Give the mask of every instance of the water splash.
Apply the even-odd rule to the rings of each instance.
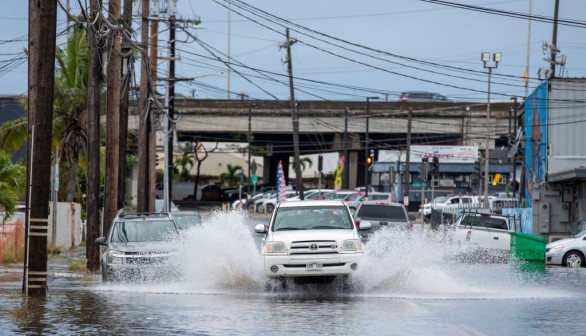
[[[506,263],[485,263],[485,253],[480,259],[470,258],[454,258],[458,249],[450,243],[449,236],[439,236],[416,229],[412,232],[388,229],[373,233],[365,247],[366,251],[358,271],[345,283],[336,282],[324,285],[308,284],[299,285],[288,281],[285,287],[267,280],[264,274],[262,262],[257,242],[258,237],[253,233],[247,213],[239,211],[224,212],[216,211],[203,221],[201,225],[182,232],[181,239],[169,243],[176,253],[167,267],[181,274],[172,281],[143,283],[139,287],[134,284],[116,284],[99,287],[108,290],[201,294],[273,295],[318,295],[351,295],[402,298],[439,299],[521,299],[570,297],[572,292],[552,288],[544,279],[544,274],[534,275],[520,274]],[[158,268],[159,275],[165,275],[164,270]]]

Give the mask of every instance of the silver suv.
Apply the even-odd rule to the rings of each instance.
[[[408,213],[403,204],[398,203],[375,201],[365,201],[359,205],[354,215],[355,225],[358,226],[363,222],[370,222],[371,230],[367,231],[362,231],[361,234],[363,241],[367,241],[370,235],[374,232],[385,227],[403,229],[412,229],[412,222],[416,218],[413,216],[409,216]]]
[[[178,228],[173,218],[168,213],[125,213],[121,210],[115,218],[106,237],[97,238],[96,243],[104,247],[101,258],[102,278],[104,282],[129,280],[140,278],[156,278],[160,276],[174,274],[164,269],[166,262],[171,254],[170,245],[167,241],[178,236]]]

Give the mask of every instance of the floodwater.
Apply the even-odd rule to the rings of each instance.
[[[306,335],[320,334],[456,335],[582,335],[586,329],[583,313],[586,309],[586,272],[582,269],[548,268],[545,273],[524,273],[516,271],[507,264],[457,262],[449,258],[452,246],[421,233],[379,232],[369,240],[361,269],[352,278],[352,287],[349,291],[338,284],[290,284],[284,289],[267,289],[258,251],[260,237],[251,231],[256,221],[240,213],[214,213],[201,226],[187,231],[180,241],[173,243],[178,253],[171,266],[182,271],[182,280],[159,283],[153,281],[104,284],[99,276],[82,278],[73,274],[50,268],[49,295],[43,299],[24,299],[19,296],[21,281],[18,276],[4,278],[0,285],[0,335],[89,335],[100,334],[119,335],[132,334],[155,335],[181,334],[194,335]]]

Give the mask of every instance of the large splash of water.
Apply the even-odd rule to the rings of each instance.
[[[446,237],[416,229],[412,232],[397,230],[381,230],[372,234],[365,247],[366,251],[359,269],[351,278],[351,295],[403,298],[461,299],[493,299],[566,297],[570,294],[560,290],[551,289],[540,281],[543,275],[528,276],[517,272],[506,263],[480,263],[470,260],[453,259],[456,249]],[[177,271],[180,276],[173,280],[160,283],[150,282],[139,285],[119,284],[102,286],[109,290],[210,294],[255,294],[266,293],[267,280],[264,273],[256,235],[253,231],[247,213],[238,211],[224,212],[216,211],[204,220],[201,225],[182,232],[180,239],[168,243],[176,253],[167,266]],[[316,292],[315,287],[291,286],[286,291],[291,292]],[[339,287],[333,292],[340,293]]]

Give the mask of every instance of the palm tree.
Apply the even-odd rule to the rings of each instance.
[[[233,165],[229,164],[227,166],[228,172],[226,173],[222,173],[220,176],[220,181],[223,183],[227,182],[229,187],[233,187],[234,185],[238,183],[240,174],[237,174],[238,170],[242,172],[242,167],[239,165],[231,166]]]
[[[186,181],[188,181],[190,168],[191,169],[194,165],[194,158],[193,154],[186,152],[184,152],[181,157],[178,158],[174,163],[174,168],[179,169],[177,168],[181,168],[180,177],[181,175],[181,180]]]
[[[67,202],[74,201],[79,192],[78,173],[80,162],[86,150],[87,138],[86,125],[87,107],[88,50],[85,27],[76,24],[70,35],[65,49],[56,48],[57,71],[55,78],[55,91],[53,121],[53,147],[59,147],[62,154],[60,161],[63,176],[67,178],[66,197]],[[21,148],[27,140],[28,124],[27,116],[3,124],[0,128],[0,147],[11,154]]]
[[[0,207],[4,209],[8,216],[12,215],[16,209],[19,198],[23,196],[26,189],[26,166],[18,164],[13,164],[8,154],[4,151],[0,151]]]
[[[311,158],[307,157],[303,157],[305,158],[300,158],[300,164],[302,172],[304,170],[305,170],[307,164],[309,168],[312,167],[313,162],[312,162]],[[294,161],[291,161],[290,163],[293,169],[295,168],[294,165]]]

